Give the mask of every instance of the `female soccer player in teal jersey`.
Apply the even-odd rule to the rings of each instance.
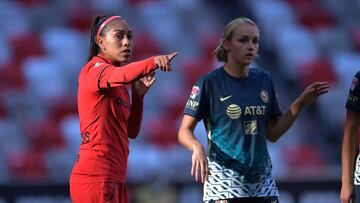
[[[303,92],[291,105],[288,111],[284,114],[280,111],[271,77],[266,71],[248,67],[258,53],[260,35],[257,25],[251,20],[247,18],[239,18],[230,22],[225,28],[221,42],[215,51],[216,56],[218,60],[225,63],[225,65],[201,77],[191,91],[190,97],[185,105],[184,116],[179,131],[179,142],[187,148],[192,151],[192,166],[191,173],[198,182],[199,175],[204,185],[203,200],[208,203],[219,202],[236,203],[240,202],[273,203],[278,202],[278,191],[272,173],[272,166],[265,140],[277,141],[291,126],[304,106],[313,103],[317,97],[327,92],[329,87],[327,82],[317,82],[310,85]],[[208,153],[206,154],[202,146],[194,136],[193,132],[196,125],[202,118],[208,134]]]
[[[358,151],[358,132],[360,124],[360,83],[359,85],[360,77],[360,70],[353,78],[350,89],[346,104],[346,109],[347,109],[345,125],[343,140],[342,151],[342,184],[340,197],[341,199],[341,203],[350,203],[352,199],[352,203],[360,203],[360,156],[357,155]],[[356,155],[358,156],[355,163],[355,159]],[[356,193],[353,192],[355,188]]]

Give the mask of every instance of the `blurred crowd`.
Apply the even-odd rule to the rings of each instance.
[[[275,144],[269,143],[269,149],[273,159],[275,176],[279,179],[300,178],[308,177],[340,179],[340,153],[345,110],[345,103],[352,77],[360,68],[360,0],[350,0],[345,3],[340,0],[244,0],[219,1],[213,0],[18,0],[0,0],[0,184],[19,182],[42,182],[67,183],[76,157],[80,141],[79,122],[77,111],[77,77],[86,60],[89,48],[90,24],[94,15],[112,13],[121,15],[128,21],[134,32],[133,62],[154,55],[165,54],[175,51],[180,52],[173,65],[175,70],[169,74],[157,73],[157,82],[146,95],[143,125],[139,137],[131,142],[129,162],[128,181],[132,183],[160,180],[156,183],[193,181],[190,175],[191,154],[177,144],[177,132],[183,108],[194,82],[203,74],[221,66],[211,54],[221,37],[223,27],[232,19],[242,16],[250,17],[258,24],[261,34],[259,55],[252,67],[264,69],[272,74],[280,106],[284,111],[305,86],[314,81],[328,81],[331,85],[330,92],[320,98],[318,102],[303,112],[293,127]],[[206,146],[206,132],[203,126],[199,124],[194,133]]]

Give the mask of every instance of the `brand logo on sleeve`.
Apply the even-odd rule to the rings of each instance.
[[[94,68],[96,68],[102,65],[103,63],[98,62],[94,64]]]
[[[193,86],[191,92],[190,97],[191,99],[195,99],[198,94],[199,94],[200,90],[201,89],[197,86]]]
[[[358,81],[357,77],[354,77],[351,84],[351,91],[355,91],[354,90],[358,85],[359,81]]]
[[[232,97],[232,95],[230,95],[226,97],[220,97],[220,101],[222,102]]]

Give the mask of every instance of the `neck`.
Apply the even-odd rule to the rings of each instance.
[[[116,61],[116,60],[113,59],[109,56],[101,52],[100,53],[99,51],[98,56],[102,58],[107,62],[115,66],[120,66],[121,64],[121,63]]]
[[[247,78],[249,73],[249,65],[242,65],[234,63],[231,63],[229,60],[224,66],[225,71],[232,76],[238,78]]]

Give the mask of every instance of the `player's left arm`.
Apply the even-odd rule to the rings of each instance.
[[[300,113],[303,108],[304,107],[313,103],[319,96],[328,92],[329,86],[328,82],[316,82],[309,85],[297,99],[292,103],[287,111],[280,118],[276,119],[272,119],[268,121],[267,130],[267,139],[273,142],[276,142],[292,125]]]
[[[155,72],[154,72],[136,81],[132,86],[132,96],[131,113],[128,122],[128,137],[134,139],[137,137],[140,131],[143,114],[144,101],[144,97],[147,92],[151,86],[155,83],[156,78],[155,77]]]

